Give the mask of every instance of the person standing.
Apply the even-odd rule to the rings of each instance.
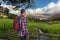
[[[27,31],[27,26],[26,17],[26,13],[25,9],[22,9],[21,12],[19,23],[20,25],[19,24],[18,36],[19,36],[21,40],[26,40],[26,38],[29,34],[28,29]]]

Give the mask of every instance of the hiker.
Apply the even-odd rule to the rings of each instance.
[[[20,29],[16,32],[18,32],[18,36],[19,36],[21,40],[26,40],[26,38],[28,35],[29,34],[27,28],[26,16],[26,12],[25,9],[22,9],[21,12],[19,23],[20,23],[19,28]]]

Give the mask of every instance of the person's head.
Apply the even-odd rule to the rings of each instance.
[[[21,12],[22,15],[26,17],[26,13],[25,9],[22,9]]]

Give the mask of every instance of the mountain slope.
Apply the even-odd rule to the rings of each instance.
[[[60,13],[58,13],[54,15],[47,19],[50,20],[60,20]]]

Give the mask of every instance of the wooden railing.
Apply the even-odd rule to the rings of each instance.
[[[54,34],[44,33],[40,34],[42,33],[38,33],[34,32],[36,33],[30,33],[29,38],[26,39],[31,40],[35,40],[36,39],[40,40],[40,38],[42,35],[49,38],[46,39],[48,40],[55,40],[59,39],[55,37],[59,37],[60,37],[60,34]],[[9,29],[8,32],[8,38],[9,36],[13,37],[18,38],[18,36],[14,36],[14,32],[11,32],[9,31],[13,29]],[[52,37],[53,35],[54,37]]]
[[[26,39],[29,40],[36,40],[36,39],[40,40],[42,35],[48,37],[47,40],[57,40],[58,39],[59,40],[58,37],[60,37],[60,34],[55,34],[43,33],[42,34],[39,32],[32,32],[34,33],[30,33],[29,38]],[[6,29],[8,34],[6,35],[5,39],[8,40],[10,38],[8,37],[13,37],[18,39],[19,40],[20,40],[18,36],[16,34],[16,37],[14,32],[10,32],[11,30],[15,31],[11,28],[7,28],[9,29]],[[4,27],[5,29],[5,25],[4,23]],[[52,37],[53,36],[55,37]],[[56,38],[56,37],[57,37],[58,38]],[[2,37],[2,39],[3,39],[3,38]]]

